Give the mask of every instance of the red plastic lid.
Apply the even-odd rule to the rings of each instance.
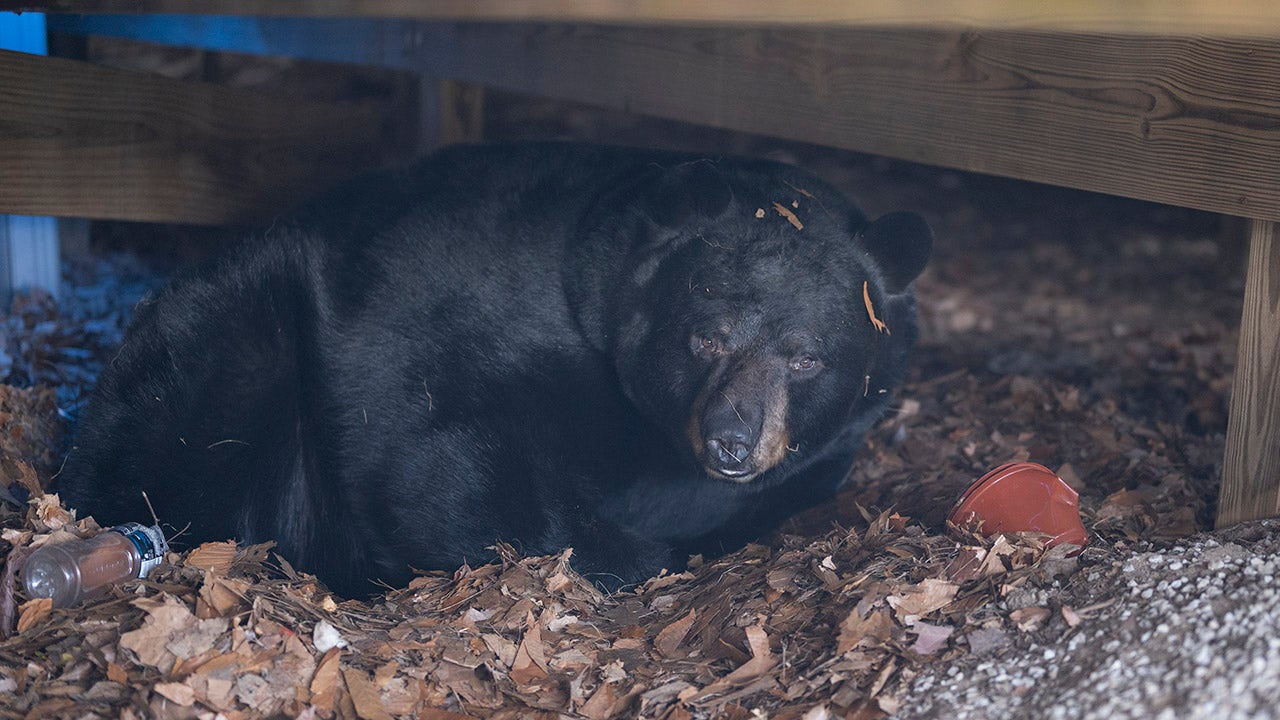
[[[1077,493],[1052,471],[1038,464],[1023,462],[1007,464],[994,469],[972,484],[959,499],[948,519],[956,525],[966,525],[978,519],[983,534],[1030,531],[1048,535],[1047,546],[1068,543],[1084,547],[1087,543],[1087,534],[1080,519]]]

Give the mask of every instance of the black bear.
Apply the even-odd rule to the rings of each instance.
[[[403,584],[415,569],[448,569],[489,558],[499,539],[533,555],[574,547],[574,566],[603,584],[616,587],[683,564],[690,552],[719,551],[744,542],[839,487],[863,432],[878,418],[900,378],[917,330],[911,285],[931,254],[932,232],[918,215],[896,212],[872,222],[841,194],[808,173],[778,163],[575,144],[538,143],[455,147],[406,170],[375,175],[340,189],[183,277],[139,307],[122,347],[102,374],[61,477],[69,503],[106,524],[148,517],[141,490],[164,521],[189,528],[187,539],[276,540],[283,556],[344,594],[370,593],[369,578]]]

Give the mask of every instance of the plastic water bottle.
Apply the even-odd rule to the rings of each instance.
[[[27,558],[22,569],[23,584],[29,598],[52,598],[53,607],[68,607],[96,594],[113,584],[136,578],[143,578],[161,562],[169,546],[159,526],[146,526],[136,523],[127,523],[106,530],[91,538],[40,547]]]

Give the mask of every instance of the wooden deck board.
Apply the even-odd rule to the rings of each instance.
[[[269,0],[0,0],[0,9],[71,13],[182,13],[216,15],[314,17],[376,17],[442,20],[526,21],[632,25],[699,25],[796,27],[844,27],[863,26],[937,28],[1025,29],[1160,35],[1260,37],[1280,34],[1280,7],[1270,0],[1183,0],[1163,3],[1119,2],[1112,0],[1078,0],[1060,3],[1029,3],[1010,0],[631,0]]]
[[[685,121],[890,156],[918,162],[1083,189],[1247,217],[1280,221],[1280,64],[1280,43],[1266,41],[1113,36],[1031,32],[876,29],[631,28],[507,23],[422,23],[413,21],[210,18],[174,17],[173,43],[391,66],[549,97],[586,102]],[[133,26],[126,17],[51,18],[51,28],[127,35]]]
[[[674,119],[879,154],[914,161],[1250,217],[1280,220],[1280,49],[1277,43],[1007,32],[958,32],[915,30],[717,30],[498,25],[462,25],[441,39],[428,35],[417,55],[441,74],[535,94],[601,104]]]
[[[0,211],[8,213],[173,222],[222,224],[259,219],[376,160],[378,119],[370,107],[341,108],[267,97],[251,92],[114,70],[73,61],[0,51]]]

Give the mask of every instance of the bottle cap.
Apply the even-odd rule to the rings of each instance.
[[[130,540],[138,551],[141,562],[138,578],[146,578],[150,571],[159,565],[163,560],[163,556],[168,550],[168,545],[163,533],[158,526],[147,526],[131,522],[112,527],[109,531],[121,534]]]

